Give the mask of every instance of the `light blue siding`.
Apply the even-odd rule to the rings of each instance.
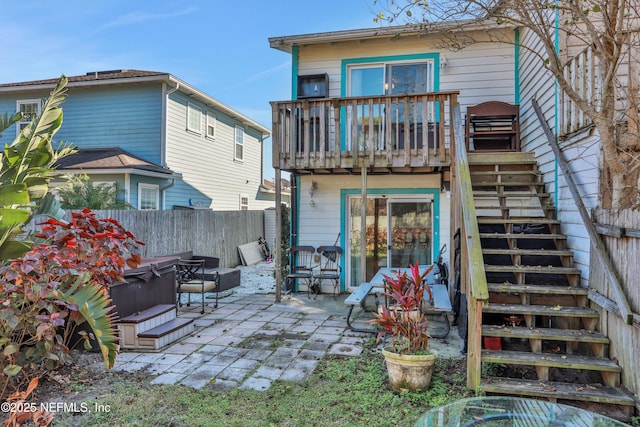
[[[165,196],[165,208],[170,210],[177,206],[209,207],[212,201],[209,197],[183,181],[176,181],[174,186],[167,190]]]
[[[56,136],[56,140],[68,142],[80,148],[99,148],[117,146],[148,161],[158,164],[161,162],[162,100],[162,90],[159,84],[143,85],[110,86],[103,88],[72,88],[67,99],[63,105],[64,118],[62,127]]]

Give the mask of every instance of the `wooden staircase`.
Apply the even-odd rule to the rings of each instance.
[[[598,332],[599,312],[589,307],[588,290],[580,286],[580,270],[574,267],[572,251],[567,249],[567,236],[562,234],[549,193],[545,192],[543,181],[532,153],[468,153],[474,198],[489,293],[489,303],[483,307],[482,337],[499,337],[501,349],[481,350],[482,372],[481,386],[484,393],[539,397],[592,409],[627,421],[633,413],[634,403],[633,396],[620,386],[621,367],[608,357],[608,338]]]

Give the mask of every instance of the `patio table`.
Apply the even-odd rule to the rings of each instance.
[[[427,295],[425,295],[423,311],[427,314],[432,315],[442,315],[444,320],[445,328],[444,333],[438,333],[430,332],[431,336],[435,338],[443,338],[447,336],[450,330],[450,326],[447,314],[452,311],[452,307],[448,292],[447,286],[440,283],[438,264],[434,264],[432,269],[425,278],[426,281],[431,290],[433,299],[429,300]],[[386,306],[388,302],[386,298],[378,298],[384,294],[384,286],[385,276],[394,277],[403,273],[411,274],[411,268],[398,268],[386,267],[379,269],[370,281],[360,285],[352,296],[354,298],[346,298],[345,303],[351,306],[347,318],[347,324],[351,329],[362,332],[377,332],[374,330],[365,330],[353,328],[350,322],[350,318],[354,305],[360,304],[364,308],[364,300],[367,295],[359,295],[358,290],[365,289],[367,294],[376,294],[376,301],[382,300]],[[430,267],[427,265],[419,265],[419,273],[422,274]]]

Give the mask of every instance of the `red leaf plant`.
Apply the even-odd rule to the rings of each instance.
[[[421,311],[422,301],[426,292],[430,301],[432,298],[431,290],[424,279],[433,270],[433,265],[429,266],[424,273],[420,274],[418,263],[410,266],[410,276],[405,272],[398,272],[397,278],[385,275],[384,296],[393,303],[388,306],[383,305],[369,322],[382,328],[377,336],[378,343],[388,333],[391,337],[390,350],[400,354],[416,354],[427,351],[430,336],[427,329],[428,324],[426,315]]]
[[[108,297],[108,287],[123,280],[125,264],[134,267],[140,263],[139,241],[116,221],[112,219],[99,219],[89,210],[73,213],[71,222],[67,223],[51,219],[45,222],[38,237],[47,239],[47,243],[38,244],[21,257],[0,268],[0,399],[4,400],[11,393],[19,390],[31,380],[56,367],[69,351],[71,336],[77,325],[87,322],[92,333],[79,331],[86,348],[91,346],[89,338],[96,339],[108,367],[112,367],[118,350],[117,341],[113,328],[113,318],[111,301]]]

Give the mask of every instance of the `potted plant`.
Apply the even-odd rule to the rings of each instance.
[[[385,275],[384,292],[385,298],[391,304],[381,306],[371,323],[382,328],[377,336],[378,342],[388,334],[391,339],[382,352],[385,358],[391,388],[396,391],[408,390],[413,392],[428,389],[431,379],[436,358],[436,354],[428,350],[429,337],[427,316],[421,311],[422,301],[426,294],[432,300],[431,290],[424,280],[434,266],[428,268],[421,275],[418,263],[410,267],[410,274],[399,272],[396,278]]]

